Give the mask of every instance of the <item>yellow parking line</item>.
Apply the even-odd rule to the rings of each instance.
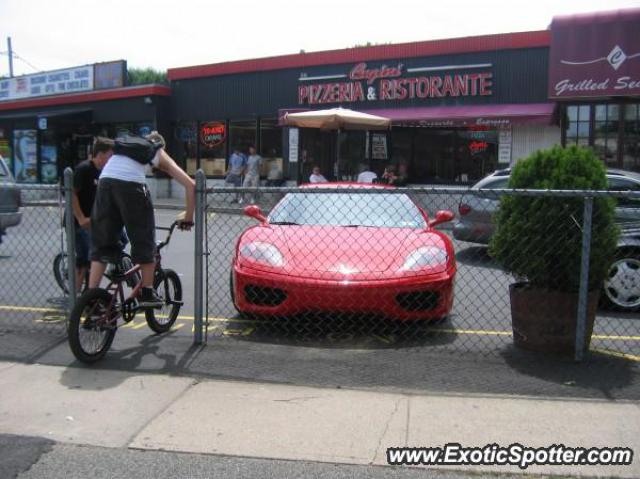
[[[512,336],[512,331],[502,331],[480,330],[475,330],[453,329],[446,329],[434,328],[433,331],[451,334],[461,334],[478,335],[501,336]]]
[[[63,310],[61,309],[44,308],[34,307],[14,306],[8,305],[0,305],[0,310],[15,311],[35,312],[54,313],[58,313]]]
[[[640,341],[640,336],[623,336],[601,335],[595,335],[595,334],[591,336],[594,339],[605,339],[627,341]]]
[[[177,323],[179,324],[174,324],[171,329],[172,330],[178,330],[185,326],[185,324],[183,323]]]
[[[449,329],[433,328],[432,331],[448,334],[459,334],[485,336],[512,336],[512,331],[480,330],[448,328]],[[0,310],[9,311],[17,311],[47,313],[60,313],[62,309],[58,309],[24,306],[0,305]],[[218,317],[208,317],[209,322],[258,324],[265,321],[250,319]],[[593,334],[592,339],[619,341],[640,341],[640,336],[633,335],[631,336]],[[180,315],[176,318],[185,321],[195,321],[193,316]],[[129,323],[123,326],[135,329],[141,328],[145,323],[139,326]],[[167,315],[157,315],[162,318],[167,318]],[[194,327],[192,327],[192,332],[194,331]]]
[[[138,324],[136,324],[130,328],[136,330],[139,329],[140,329],[146,326],[147,325],[146,321],[142,321]]]
[[[640,356],[636,355],[628,354],[604,349],[592,348],[591,347],[591,351],[606,355],[620,358],[625,359],[636,362],[640,362]]]

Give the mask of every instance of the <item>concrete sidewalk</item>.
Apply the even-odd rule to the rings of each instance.
[[[332,463],[386,465],[386,447],[403,446],[442,446],[447,443],[458,442],[467,447],[496,443],[502,446],[517,442],[527,446],[550,446],[554,444],[576,447],[631,447],[636,453],[631,466],[537,466],[526,469],[527,473],[599,476],[640,477],[640,434],[640,404],[621,401],[550,400],[500,396],[410,395],[356,390],[318,388],[211,380],[199,381],[191,378],[93,369],[0,362],[0,433],[37,436],[63,443],[108,447],[174,451],[248,457],[313,461]],[[497,466],[476,466],[461,470],[508,472],[522,472],[517,467]]]

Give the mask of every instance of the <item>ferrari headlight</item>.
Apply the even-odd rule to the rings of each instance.
[[[429,266],[433,266],[446,263],[448,256],[445,250],[432,246],[426,246],[418,249],[411,253],[406,259],[401,269],[401,270],[406,271],[417,270]]]
[[[253,242],[241,246],[239,253],[242,257],[273,266],[284,266],[284,258],[280,251],[272,244],[259,242]]]

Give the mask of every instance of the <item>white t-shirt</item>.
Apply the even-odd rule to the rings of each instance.
[[[373,180],[377,179],[377,174],[373,172],[369,171],[363,171],[358,175],[357,180],[358,183],[373,183]]]
[[[246,167],[246,176],[259,176],[259,172],[262,161],[262,157],[258,155],[252,155],[248,157]]]
[[[322,183],[327,182],[326,178],[322,175],[321,174],[315,175],[317,174],[311,174],[309,179],[310,183]]]
[[[145,170],[146,166],[124,155],[117,155],[113,154],[110,158],[102,170],[99,178],[109,178],[138,183],[142,184],[146,184],[146,179]],[[160,149],[151,162],[150,165],[157,167],[160,161]]]

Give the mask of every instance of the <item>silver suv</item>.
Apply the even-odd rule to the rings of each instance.
[[[602,296],[605,304],[619,310],[630,311],[640,310],[640,200],[635,199],[629,200],[619,199],[615,212],[615,219],[621,230],[616,258],[609,270]],[[462,198],[458,207],[459,216],[453,228],[453,235],[456,239],[473,243],[488,244],[495,230],[493,219],[500,205],[499,196],[481,190],[508,188],[511,169],[502,169],[494,172],[478,182]],[[610,191],[640,191],[640,174],[619,169],[607,169],[607,177]]]
[[[22,214],[20,211],[21,201],[21,194],[3,158],[0,155],[0,244],[8,227],[15,226],[21,222]]]

